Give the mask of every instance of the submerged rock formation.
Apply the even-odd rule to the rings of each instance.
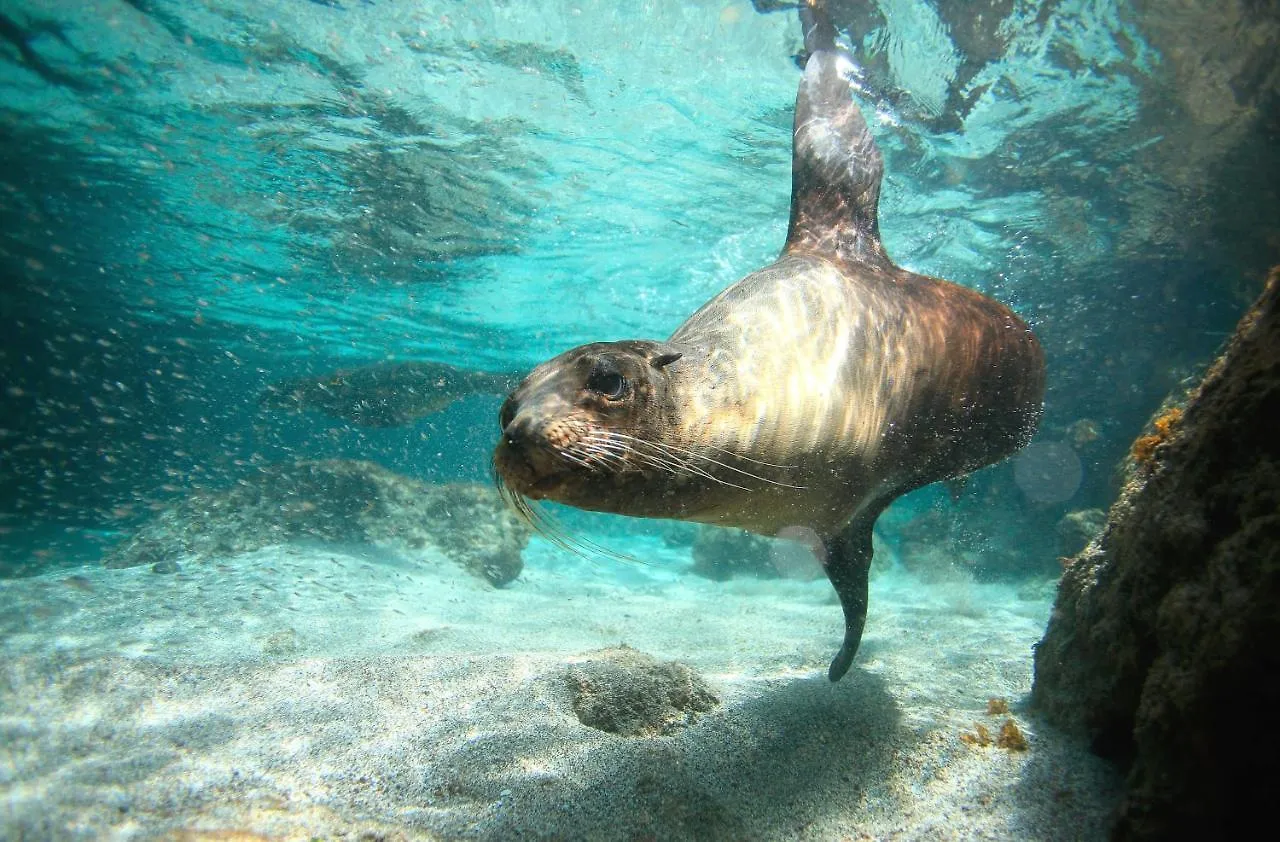
[[[1089,737],[1096,751],[1125,765],[1130,772],[1114,835],[1119,840],[1250,837],[1244,829],[1267,816],[1274,800],[1274,759],[1280,749],[1280,726],[1273,717],[1280,708],[1280,433],[1280,268],[1271,272],[1265,291],[1182,410],[1165,410],[1135,446],[1127,480],[1100,539],[1068,561],[1051,622],[1036,652],[1033,704],[1054,722]]]
[[[691,550],[693,574],[715,581],[726,581],[739,578],[772,579],[790,579],[802,581],[816,581],[825,577],[821,556],[824,552],[817,534],[802,527],[788,527],[774,537],[761,536],[735,528],[696,524]],[[878,532],[873,535],[876,556],[872,569],[873,573],[879,574],[893,567],[897,559],[896,551],[884,543]],[[669,532],[668,545],[679,546],[677,537]]]
[[[692,545],[693,573],[715,581],[725,581],[740,575],[753,576],[759,578],[776,578],[780,575],[772,560],[773,541],[769,538],[752,534],[738,529],[709,526],[701,526]]]
[[[404,426],[443,410],[457,401],[474,394],[504,395],[519,382],[519,375],[469,370],[444,363],[421,361],[384,361],[356,367],[342,368],[320,374],[292,378],[269,384],[258,400],[259,409],[295,412],[316,411],[351,424],[375,428]]]
[[[529,527],[507,509],[494,488],[472,484],[431,485],[398,475],[371,462],[343,460],[305,460],[266,467],[252,480],[242,480],[231,489],[196,492],[159,515],[104,560],[108,567],[119,568],[150,564],[158,572],[174,572],[179,558],[229,556],[299,539],[374,543],[406,552],[432,545],[473,573],[500,587],[516,578],[522,570],[521,552],[531,536]]]
[[[1068,512],[1058,522],[1056,528],[1060,552],[1063,556],[1077,554],[1102,531],[1106,523],[1107,513],[1099,509],[1090,508]]]

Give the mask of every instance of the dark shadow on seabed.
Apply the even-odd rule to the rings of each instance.
[[[841,683],[831,684],[823,676],[774,682],[744,698],[731,700],[673,737],[631,739],[586,731],[576,721],[558,670],[545,675],[538,691],[561,713],[552,722],[531,722],[524,729],[471,741],[446,754],[435,767],[448,775],[433,786],[481,802],[501,801],[503,807],[475,826],[464,811],[450,814],[443,825],[434,820],[427,825],[447,835],[494,839],[552,835],[571,839],[712,839],[791,838],[852,804],[877,805],[868,815],[894,807],[887,785],[896,756],[908,751],[917,736],[901,727],[902,715],[880,677],[854,669]],[[523,758],[557,758],[569,774],[552,779],[537,770],[518,772]]]
[[[1016,816],[1012,826],[1024,831],[1017,838],[1031,838],[1044,827],[1061,828],[1060,839],[1076,839],[1089,842],[1103,838],[1105,827],[1095,827],[1079,822],[1079,816],[1084,812],[1097,810],[1098,802],[1117,804],[1123,790],[1124,777],[1119,770],[1099,761],[1090,751],[1086,741],[1076,739],[1055,728],[1041,717],[1026,718],[1027,730],[1035,734],[1053,735],[1053,749],[1045,752],[1041,744],[1033,740],[1031,752],[1015,787],[1024,804],[1035,804],[1035,811]],[[1069,767],[1084,775],[1088,792],[1082,791],[1080,778],[1067,782],[1062,775],[1063,767]],[[1026,710],[1018,710],[1020,717],[1028,716]]]
[[[0,691],[10,714],[2,729],[12,775],[2,825],[11,838],[78,839],[125,827],[144,828],[141,838],[166,838],[191,829],[251,829],[260,833],[379,831],[440,834],[450,839],[676,839],[789,838],[853,803],[893,806],[884,789],[895,758],[914,742],[879,677],[856,671],[834,686],[821,677],[779,682],[756,696],[730,701],[674,737],[627,739],[589,729],[574,718],[563,667],[550,659],[527,679],[520,658],[386,658],[183,666],[120,658],[12,662],[4,669]]]

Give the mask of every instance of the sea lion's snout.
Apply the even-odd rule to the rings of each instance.
[[[548,468],[548,455],[545,440],[540,434],[539,426],[527,415],[522,417],[514,416],[512,420],[503,425],[499,447],[500,452],[520,459],[529,467],[535,470]]]
[[[500,438],[497,452],[499,456],[506,455],[522,455],[529,450],[534,437],[534,425],[528,413],[520,415],[520,404],[514,393],[504,402],[499,414]]]
[[[524,419],[518,425],[515,421],[519,406],[514,393],[504,401],[499,414],[499,422],[503,445],[520,446],[528,434],[528,423]]]
[[[523,383],[504,403],[499,414],[501,437],[494,455],[496,469],[514,491],[536,498],[546,497],[571,465],[564,458],[565,449],[571,447],[581,435],[581,431],[566,414],[567,404],[556,395],[529,391]]]
[[[681,358],[684,352],[656,342],[636,340],[578,346],[535,368],[506,399],[499,412],[501,435],[493,461],[501,482],[514,491],[535,498],[549,498],[580,503],[599,494],[589,487],[604,480],[616,484],[620,475],[673,464],[673,460],[649,452],[659,446],[647,443],[645,428],[657,414],[658,390],[668,377],[664,369]],[[643,451],[638,457],[634,451],[638,442]]]

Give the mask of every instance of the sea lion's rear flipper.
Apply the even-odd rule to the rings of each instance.
[[[807,59],[797,98],[793,132],[793,178],[791,211],[785,253],[808,252],[852,262],[888,266],[889,262],[879,237],[877,211],[883,168],[882,157],[859,110],[852,99],[852,88],[847,78],[853,67],[849,55],[835,46],[835,30],[820,0],[808,0],[800,5]]]
[[[839,597],[845,618],[845,633],[842,646],[830,665],[828,676],[832,682],[840,680],[851,666],[860,644],[867,612],[869,571],[872,558],[872,531],[875,518],[862,516],[854,519],[834,538],[826,542],[826,572]]]

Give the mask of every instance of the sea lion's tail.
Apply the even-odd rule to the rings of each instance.
[[[890,266],[878,231],[878,200],[883,171],[883,159],[853,98],[849,75],[854,70],[850,55],[835,44],[837,31],[822,0],[804,0],[800,7],[807,57],[797,97],[793,133],[793,180],[791,214],[784,253],[809,253],[843,262]]]

